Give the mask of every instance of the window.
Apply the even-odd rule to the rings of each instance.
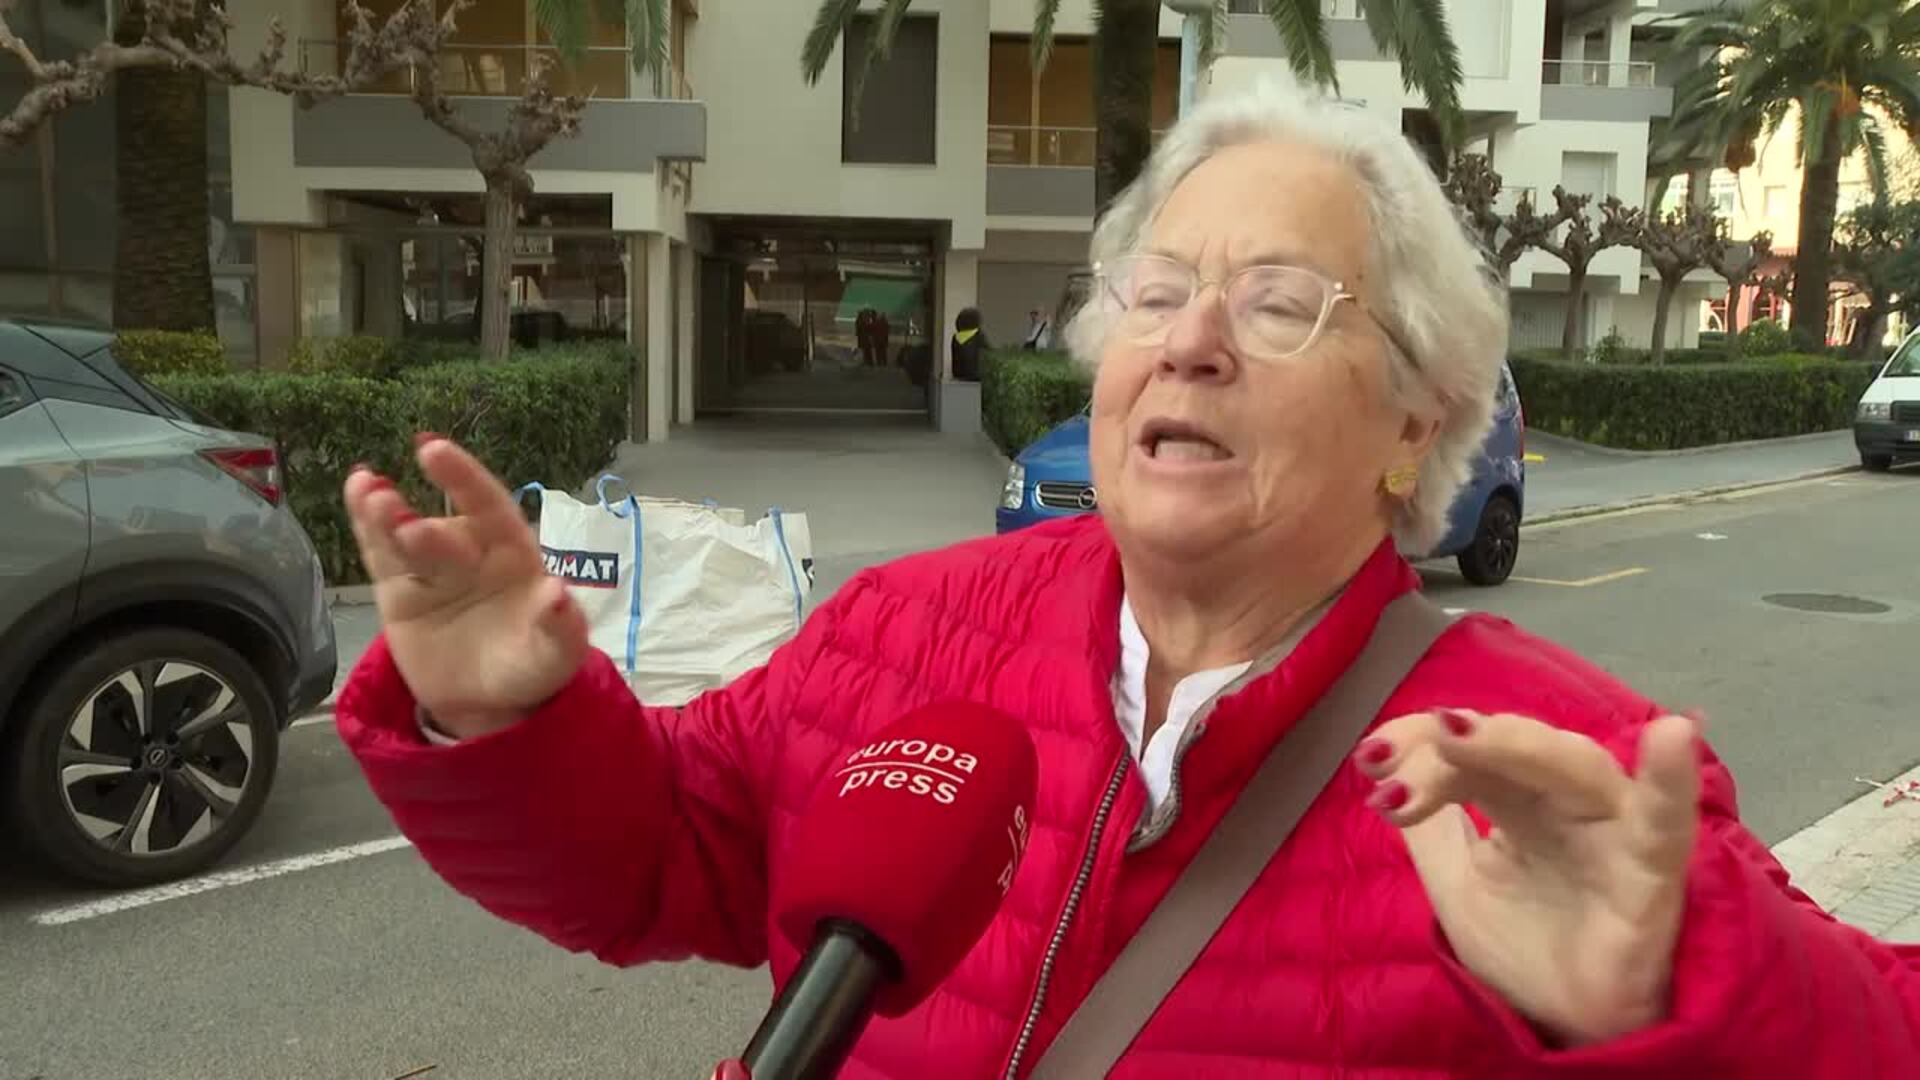
[[[849,94],[859,66],[866,56],[876,20],[871,16],[859,16],[848,27],[842,46],[843,68],[842,162],[868,164],[936,164],[938,16],[912,16],[901,20],[889,56],[869,69],[858,110]]]
[[[1093,110],[1093,72],[1091,42],[1078,39],[1057,40],[1044,72],[1036,76],[1031,67],[1031,38],[1020,36],[997,36],[990,43],[989,71],[988,162],[994,165],[1088,168],[1094,165],[1096,120]],[[1155,138],[1172,125],[1177,113],[1179,61],[1178,43],[1160,43],[1156,53],[1150,115]]]
[[[1562,157],[1561,182],[1569,193],[1590,195],[1595,206],[1614,193],[1615,155],[1610,153],[1576,152],[1563,152]]]
[[[1763,212],[1768,219],[1776,219],[1787,214],[1791,208],[1789,190],[1785,185],[1768,186],[1764,189]]]
[[[18,378],[4,370],[0,370],[0,418],[17,410],[26,404],[28,397],[24,385]]]
[[[1738,199],[1738,183],[1730,176],[1723,177],[1716,175],[1711,182],[1710,191],[1711,201],[1716,212],[1723,217],[1731,217],[1735,212]]]

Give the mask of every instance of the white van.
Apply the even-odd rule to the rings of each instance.
[[[1864,394],[1858,406],[1854,426],[1855,441],[1864,467],[1872,471],[1885,471],[1901,460],[1920,460],[1920,329],[1905,338]]]

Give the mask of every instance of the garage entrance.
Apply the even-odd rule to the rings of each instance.
[[[713,254],[702,259],[698,315],[702,328],[695,407],[703,416],[750,413],[835,412],[926,415],[929,411],[928,379],[938,336],[933,320],[935,238],[930,228],[836,221],[734,220],[714,221]]]

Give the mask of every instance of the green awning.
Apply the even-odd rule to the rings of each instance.
[[[838,308],[836,322],[851,326],[861,310],[871,308],[886,315],[890,322],[898,324],[922,306],[923,282],[917,279],[857,276],[849,279]]]

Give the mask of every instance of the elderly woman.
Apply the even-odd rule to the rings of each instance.
[[[1394,540],[1416,551],[1437,534],[1485,430],[1507,323],[1501,292],[1419,157],[1392,128],[1359,110],[1278,88],[1204,105],[1176,129],[1096,231],[1097,296],[1069,327],[1073,350],[1094,368],[1091,449],[1102,514],[902,560],[848,582],[765,667],[678,710],[637,704],[585,628],[503,487],[453,443],[429,437],[418,456],[460,516],[421,519],[382,477],[357,472],[345,489],[386,628],[339,703],[340,726],[377,792],[440,875],[495,913],[618,965],[691,956],[791,973],[797,957],[768,927],[767,884],[789,858],[796,811],[837,757],[916,705],[969,698],[1025,719],[1040,754],[1041,788],[1029,853],[998,916],[955,972],[915,1012],[868,1026],[844,1071],[849,1077],[1023,1077],[1196,853],[1266,754],[1356,658],[1389,602],[1419,585]],[[1398,687],[1381,716],[1120,1060],[1113,1076],[1914,1076],[1920,1068],[1920,954],[1883,945],[1819,912],[1737,820],[1731,779],[1694,730],[1589,664],[1500,620],[1473,615],[1453,624]]]

